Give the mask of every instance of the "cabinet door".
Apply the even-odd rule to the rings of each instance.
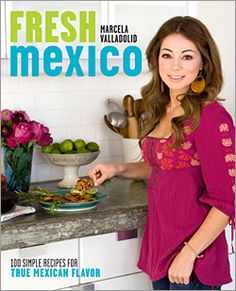
[[[100,272],[100,277],[93,277],[89,276],[85,277],[80,277],[80,284],[96,281],[119,276],[134,273],[139,271],[136,265],[138,260],[141,241],[142,232],[138,231],[137,237],[118,241],[118,233],[113,233],[82,238],[81,238],[79,243],[80,247],[80,269],[93,268],[97,268]]]
[[[87,49],[89,45],[96,46],[97,50],[97,56],[99,56],[101,45],[99,40],[100,24],[107,24],[107,1],[6,1],[6,15],[7,37],[7,55],[10,55],[9,49],[11,45],[15,45],[28,46],[32,45],[38,47],[40,59],[41,57],[42,59],[44,50],[49,46],[58,46],[61,50],[64,58],[68,58],[68,55],[64,46],[71,46],[74,48],[79,45],[83,46],[83,50],[81,54],[80,58],[87,58],[88,54]],[[96,41],[92,43],[86,42],[81,43],[79,38],[80,24],[80,11],[95,11],[96,15]],[[26,11],[35,11],[41,14],[42,23],[40,26],[42,30],[42,41],[30,43],[26,41],[26,19],[25,15]],[[69,22],[74,26],[76,33],[76,39],[71,42],[66,42],[61,39],[60,32],[69,32],[63,25],[61,21],[61,14],[66,11],[71,11],[76,15],[76,19]],[[13,10],[20,10],[24,12],[24,17],[18,18],[18,22],[23,27],[18,32],[18,40],[15,44],[10,42],[10,12]],[[49,27],[45,27],[45,11],[51,11],[58,12],[58,16],[53,17],[53,24],[55,27],[52,31],[52,35],[58,38],[58,42],[46,42],[45,39],[46,30],[49,31]]]
[[[143,57],[145,57],[145,51],[150,41],[154,36],[161,25],[168,19],[177,15],[186,15],[197,16],[197,6],[196,1],[109,1],[109,24],[118,24],[127,25],[129,30],[127,34],[137,34],[137,42],[133,44],[136,45],[142,49],[143,53]],[[126,41],[122,43],[117,43],[116,46],[122,51],[127,45]]]
[[[151,282],[147,275],[143,273],[139,272],[134,274],[119,277],[100,281],[83,285],[73,286],[69,288],[61,289],[64,290],[116,290],[152,290],[152,287]]]
[[[68,277],[57,277],[56,274],[58,274],[58,268],[49,268],[52,269],[57,269],[57,271],[54,275],[49,277],[45,277],[46,273],[47,272],[43,272],[40,276],[34,276],[34,268],[30,268],[29,277],[13,277],[11,271],[11,259],[16,260],[22,264],[20,268],[22,274],[27,268],[23,266],[23,259],[41,259],[42,262],[45,259],[51,260],[52,263],[54,259],[65,259],[67,264],[68,259],[78,259],[78,239],[69,240],[58,242],[28,248],[7,250],[1,252],[1,286],[2,290],[51,290],[65,287],[74,285],[78,285],[79,282],[78,277],[71,277],[71,271],[69,267]],[[43,263],[42,263],[42,267],[38,268],[42,271],[47,268]]]
[[[1,1],[1,58],[6,58],[6,26],[5,15],[6,17],[5,12],[5,1]]]
[[[95,283],[95,287],[94,290],[152,290],[151,282],[147,276],[143,273],[137,273],[135,274],[129,275],[102,281],[98,282]]]

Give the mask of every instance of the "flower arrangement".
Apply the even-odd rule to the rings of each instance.
[[[51,144],[53,140],[49,132],[49,129],[42,124],[36,121],[32,121],[28,115],[25,111],[15,111],[13,112],[7,109],[1,111],[1,123],[2,127],[1,130],[1,138],[2,146],[7,147],[12,149],[16,148],[20,146],[27,147],[32,147],[35,143],[41,146],[45,146]]]
[[[31,170],[33,151],[34,145],[37,144],[40,146],[46,146],[54,142],[48,129],[49,128],[40,123],[31,119],[25,111],[12,111],[8,109],[1,110],[1,145],[4,151],[4,162],[7,187],[7,191],[20,191],[27,192],[29,189],[31,174]]]

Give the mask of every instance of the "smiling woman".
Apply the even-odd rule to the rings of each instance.
[[[229,222],[234,226],[234,193],[235,189],[234,180],[234,124],[229,114],[219,102],[218,94],[221,90],[223,80],[220,59],[217,47],[205,25],[197,19],[189,16],[177,16],[166,21],[160,28],[149,44],[146,52],[148,63],[152,77],[148,84],[142,88],[142,95],[147,116],[144,130],[142,134],[142,146],[144,162],[119,164],[98,164],[88,173],[94,180],[97,186],[106,179],[118,175],[130,178],[144,178],[149,179],[148,195],[148,204],[149,208],[146,228],[144,234],[138,267],[149,275],[155,290],[201,290],[220,289],[221,285],[231,282],[227,245],[224,229]]]

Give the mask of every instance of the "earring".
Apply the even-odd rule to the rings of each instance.
[[[191,88],[194,93],[200,94],[205,89],[206,85],[205,80],[202,75],[202,74],[201,70],[199,74],[197,77],[191,84]]]
[[[163,95],[164,91],[164,83],[161,79],[161,92]]]

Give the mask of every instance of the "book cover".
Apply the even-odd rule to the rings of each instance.
[[[89,170],[97,163],[113,163],[132,162],[140,160],[141,154],[138,142],[142,125],[142,111],[133,112],[136,123],[129,119],[133,126],[129,128],[113,125],[107,118],[111,112],[116,112],[121,120],[127,118],[124,105],[128,95],[138,104],[141,97],[141,89],[150,79],[150,74],[145,53],[149,43],[163,23],[172,17],[189,15],[203,21],[213,36],[219,48],[224,76],[224,86],[220,96],[226,99],[224,104],[234,119],[235,91],[235,1],[5,1],[1,0],[1,110],[25,111],[32,121],[36,120],[48,128],[54,143],[61,143],[66,140],[97,144],[99,148],[99,155],[74,167],[66,165],[52,164],[44,159],[41,152],[41,146],[34,146],[30,181],[32,185],[56,188],[59,181],[68,183],[69,176],[79,177],[86,176]],[[37,207],[36,211],[20,209],[16,214],[2,217],[1,234],[1,290],[116,290],[152,290],[152,285],[148,276],[137,268],[137,263],[147,214],[146,185],[140,181],[128,184],[117,179],[98,191],[108,191],[109,198],[83,210],[51,213],[47,210]],[[230,254],[231,272],[234,280],[234,258]],[[5,173],[4,157],[1,161],[1,172]],[[132,193],[128,197],[123,193],[119,201],[119,191]],[[225,289],[233,290],[234,281]],[[136,201],[134,193],[141,193]],[[227,228],[228,242],[230,234]],[[127,210],[127,204],[132,208]]]

